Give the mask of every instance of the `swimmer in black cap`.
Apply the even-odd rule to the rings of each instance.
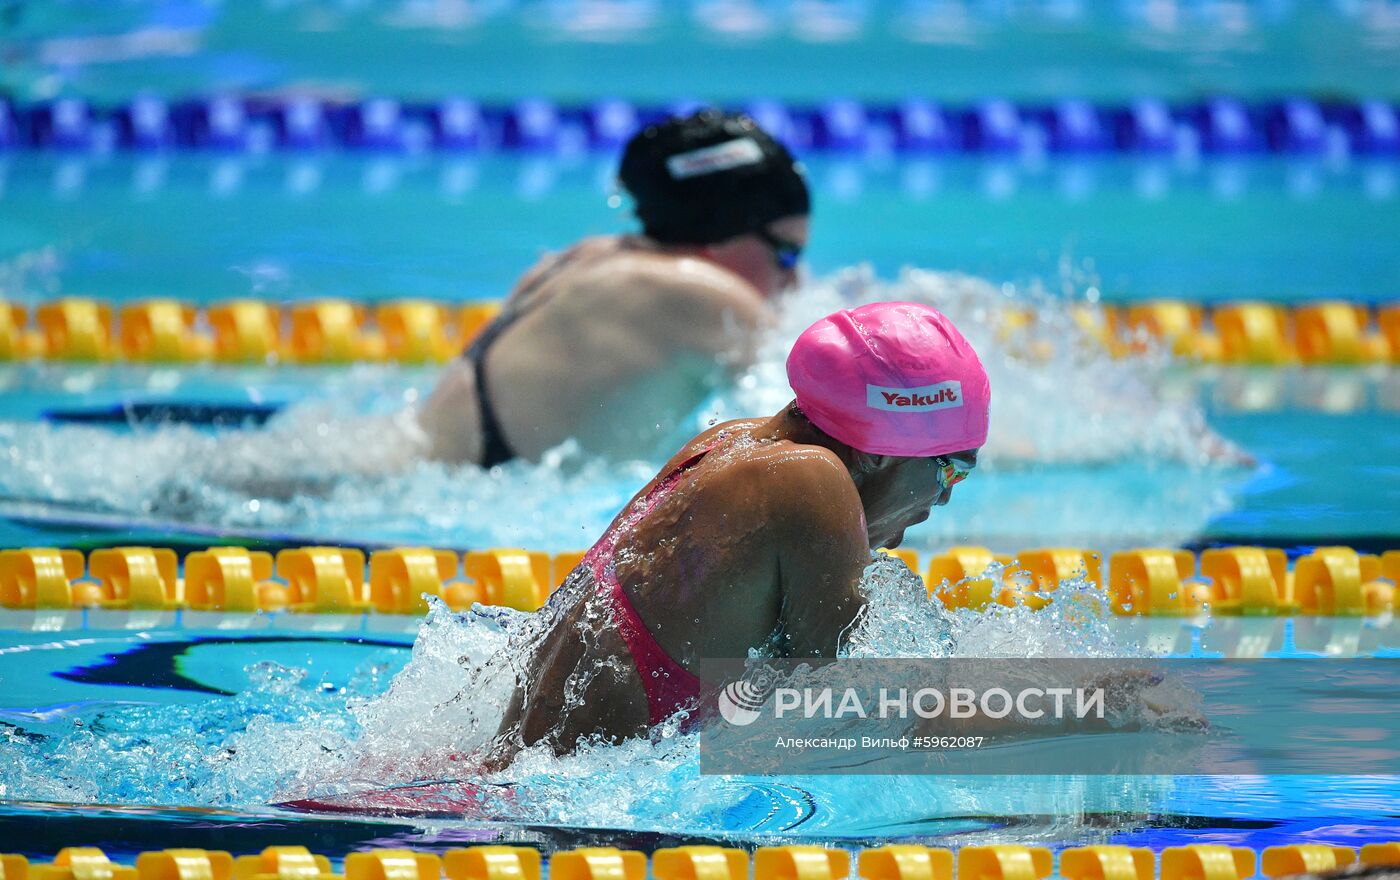
[[[419,416],[436,458],[491,466],[518,457],[536,460],[543,452],[572,436],[590,451],[621,458],[650,454],[728,373],[747,364],[754,331],[766,320],[769,299],[795,283],[797,265],[808,236],[809,193],[800,167],[789,152],[747,116],[710,110],[645,128],[625,148],[619,175],[642,224],[642,234],[587,239],[540,262],[522,277],[498,316],[444,375]]]

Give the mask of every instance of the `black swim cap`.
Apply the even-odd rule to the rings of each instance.
[[[635,201],[635,211],[648,237],[666,244],[711,244],[756,231],[774,220],[791,215],[804,215],[810,212],[810,197],[801,169],[789,151],[746,115],[711,109],[644,128],[627,143],[622,159],[618,179]]]

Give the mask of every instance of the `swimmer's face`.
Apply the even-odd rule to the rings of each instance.
[[[765,235],[745,234],[705,248],[703,252],[708,259],[738,274],[756,288],[762,296],[769,297],[795,286],[797,278],[796,265],[791,265],[790,248],[802,249],[806,247],[809,234],[809,218],[804,215],[792,215],[769,223],[764,230]]]
[[[948,463],[961,472],[971,471],[977,464],[977,449],[934,458],[896,458],[890,465],[862,481],[860,492],[866,515],[867,528],[871,548],[894,548],[902,544],[905,529],[928,519],[932,507],[948,504],[954,487],[947,485],[942,477]]]

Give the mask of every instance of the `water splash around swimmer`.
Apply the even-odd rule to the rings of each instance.
[[[698,738],[671,722],[644,737],[617,744],[591,743],[561,758],[545,748],[524,751],[506,770],[479,778],[470,760],[493,736],[524,650],[546,623],[541,617],[486,607],[458,615],[436,603],[415,643],[411,658],[386,689],[368,665],[346,682],[346,694],[328,693],[316,673],[263,661],[248,667],[249,688],[234,698],[180,707],[108,707],[101,720],[44,741],[19,737],[0,746],[6,757],[0,779],[8,797],[99,803],[118,799],[132,803],[244,807],[311,795],[325,796],[427,779],[483,779],[508,789],[513,820],[588,826],[702,832],[723,830],[762,781],[703,775],[699,771]],[[1102,618],[1084,614],[1078,601],[1032,613],[1021,609],[949,613],[928,599],[923,583],[897,560],[877,556],[861,582],[872,609],[852,630],[844,652],[851,657],[1124,656],[1137,650],[1114,640]],[[990,779],[890,777],[878,798],[855,796],[861,782],[828,777],[775,781],[805,791],[815,800],[814,834],[895,816],[1056,812],[1084,798],[1085,810],[1146,811],[1163,792],[1160,782],[1064,778],[1045,785],[995,786]],[[156,755],[181,755],[182,772],[172,775]],[[1089,586],[1066,582],[1060,592],[1066,601]]]
[[[1238,475],[1222,442],[1206,428],[1199,406],[1172,396],[1171,360],[1162,355],[1115,359],[1093,346],[1064,300],[1027,294],[977,278],[915,269],[885,283],[864,269],[852,269],[809,283],[783,301],[778,325],[766,338],[755,364],[686,423],[661,433],[649,462],[607,462],[566,443],[537,464],[517,462],[488,471],[424,461],[411,410],[432,380],[431,373],[367,368],[329,375],[319,395],[290,407],[262,428],[211,433],[168,424],[123,433],[70,425],[0,422],[0,452],[18,466],[0,472],[0,495],[48,500],[162,520],[181,520],[219,527],[273,529],[329,539],[440,544],[444,546],[522,545],[558,553],[588,545],[616,511],[693,430],[712,420],[773,411],[791,398],[782,365],[793,337],[814,318],[847,304],[894,298],[937,305],[967,331],[999,391],[988,444],[978,466],[985,476],[961,495],[957,517],[937,517],[910,533],[910,542],[925,547],[1037,534],[1042,543],[1173,543],[1188,537],[1229,505],[1228,491]],[[1035,320],[1017,324],[1028,305]]]

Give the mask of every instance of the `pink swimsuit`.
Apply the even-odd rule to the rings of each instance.
[[[614,570],[614,554],[620,538],[659,505],[672,491],[685,473],[697,464],[710,450],[706,449],[688,458],[654,486],[615,527],[611,528],[589,551],[582,562],[591,572],[600,594],[610,599],[616,625],[627,646],[642,682],[649,706],[650,722],[653,726],[669,717],[682,707],[698,708],[698,700],[708,685],[667,654],[652,635],[623,589]]]

